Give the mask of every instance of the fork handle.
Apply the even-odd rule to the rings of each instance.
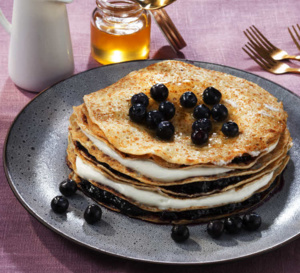
[[[300,68],[288,68],[287,67],[286,72],[291,73],[297,73],[298,74],[299,73],[300,75]]]
[[[288,55],[284,56],[284,59],[289,59],[296,60],[300,61],[300,56]]]

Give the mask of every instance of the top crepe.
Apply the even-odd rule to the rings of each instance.
[[[118,150],[129,155],[138,155],[147,158],[152,155],[171,163],[187,165],[206,164],[226,165],[236,157],[245,154],[251,154],[264,151],[278,139],[286,127],[287,114],[283,109],[282,103],[277,102],[276,98],[257,85],[240,78],[219,72],[202,69],[186,63],[177,61],[164,61],[131,73],[114,84],[96,92],[85,96],[84,101],[91,119],[99,128],[108,142]],[[240,133],[237,137],[231,138],[225,137],[221,131],[222,122],[213,122],[213,132],[206,145],[198,146],[193,144],[190,137],[192,124],[195,120],[192,115],[192,111],[182,107],[179,102],[180,96],[187,91],[193,91],[198,99],[198,103],[202,103],[202,93],[209,85],[217,88],[222,94],[221,103],[227,107],[229,113],[228,120],[232,120],[238,124]],[[141,92],[145,93],[150,99],[148,110],[158,109],[158,103],[150,98],[150,87],[157,83],[163,83],[169,88],[169,95],[167,99],[176,105],[176,113],[172,121],[175,128],[174,140],[168,141],[163,141],[155,137],[155,133],[143,126],[135,123],[130,120],[128,113],[130,106],[130,100],[133,95]]]

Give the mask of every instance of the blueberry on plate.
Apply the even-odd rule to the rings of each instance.
[[[66,179],[60,183],[59,188],[60,191],[63,195],[68,197],[74,195],[76,193],[77,189],[77,185],[75,181],[70,179]]]
[[[192,130],[195,131],[200,129],[204,131],[209,133],[210,132],[212,128],[212,124],[210,120],[211,119],[205,118],[201,118],[203,119],[200,119],[194,122],[192,126]]]
[[[228,114],[228,111],[225,105],[221,104],[217,104],[212,107],[211,112],[212,118],[216,121],[221,122],[219,121],[223,121],[227,118]]]
[[[137,104],[141,104],[145,106],[146,108],[149,104],[149,100],[147,96],[143,93],[139,93],[134,95],[133,95],[131,99],[131,103],[132,105]]]
[[[209,235],[213,238],[218,238],[223,234],[224,228],[224,223],[220,220],[213,220],[215,221],[210,221],[207,226],[207,231]]]
[[[177,242],[181,242],[186,241],[189,237],[189,230],[187,226],[183,225],[174,225],[171,232],[171,236],[173,240]]]
[[[257,230],[261,225],[261,217],[255,212],[250,212],[252,213],[248,213],[243,216],[243,225],[246,230],[253,231]]]
[[[180,104],[185,108],[190,108],[194,107],[197,103],[197,99],[196,95],[192,92],[188,91],[189,92],[185,92],[180,98]]]
[[[131,106],[129,110],[129,115],[132,121],[136,122],[137,123],[143,123],[145,119],[147,112],[146,107],[144,105],[140,104],[135,104]]]
[[[159,123],[164,120],[164,116],[163,115],[160,111],[154,110],[153,111],[149,111],[146,116],[146,124],[149,129],[156,129]]]
[[[205,131],[201,129],[200,129],[193,131],[191,135],[191,139],[194,144],[199,145],[205,144],[208,140],[209,136],[208,132]]]
[[[201,104],[199,105],[194,108],[193,115],[195,119],[209,118],[210,116],[210,109],[205,105],[203,104]]]
[[[160,138],[164,140],[170,140],[173,136],[175,131],[174,127],[172,123],[168,121],[164,121],[160,122],[156,130],[156,135]]]
[[[228,233],[232,234],[236,234],[240,232],[242,228],[242,219],[238,216],[232,216],[234,217],[229,217],[225,219],[224,224],[225,229]]]
[[[51,202],[51,207],[54,212],[57,213],[61,214],[66,212],[69,206],[69,202],[68,201],[65,197],[61,196],[57,196],[53,198]]]
[[[220,91],[213,87],[209,87],[205,89],[202,96],[204,102],[209,105],[213,105],[219,103],[221,99],[222,95],[220,92]]]
[[[222,130],[223,134],[226,136],[230,137],[234,137],[238,135],[239,133],[239,128],[237,124],[234,122],[230,121],[225,123],[224,123],[221,130]]]
[[[84,218],[88,224],[94,224],[100,220],[102,216],[102,211],[100,207],[94,204],[92,204],[87,207],[84,213]]]
[[[166,120],[169,120],[173,118],[175,114],[175,107],[173,103],[168,101],[163,101],[165,102],[161,102],[159,106],[159,110],[163,115]]]
[[[151,96],[154,100],[159,102],[164,101],[167,99],[169,93],[168,89],[164,84],[160,83],[153,85],[150,90],[150,94]]]

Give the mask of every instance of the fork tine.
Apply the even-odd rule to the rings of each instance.
[[[270,51],[271,50],[272,50],[262,39],[259,35],[259,34],[255,32],[255,28],[254,30],[251,26],[250,29],[252,32],[252,33],[249,31],[250,34],[256,41],[260,46],[261,47],[265,48],[265,49]]]
[[[244,47],[242,48],[252,60],[256,62],[260,67],[266,70],[270,69],[267,67],[262,59],[258,57],[257,59],[256,57],[257,55],[252,51],[251,50],[249,47],[248,48],[246,44],[245,46],[249,49],[247,51]],[[249,52],[250,50],[251,52],[251,53]]]
[[[242,46],[243,51],[253,60],[261,67],[264,69],[266,69],[266,67],[260,62],[249,52],[243,47]]]
[[[261,67],[266,70],[268,70],[268,69],[264,64],[259,61],[244,48],[242,48],[247,55],[253,60]]]
[[[263,64],[265,68],[266,69],[271,67],[271,64],[267,61],[269,60],[267,60],[257,52],[253,51],[248,45],[245,45],[246,47],[252,54],[253,55],[262,63],[263,63]]]
[[[259,55],[269,55],[268,51],[266,51],[263,47],[257,46],[257,45],[250,42],[246,43],[253,48]]]
[[[300,38],[299,34],[296,29],[295,26],[292,26],[295,33],[298,39],[297,44],[296,42],[296,47],[297,45],[298,49],[300,49],[300,46],[298,40],[299,42]],[[298,27],[299,29],[299,24]]]
[[[262,52],[262,48],[256,46],[251,43],[247,43],[245,46],[254,54],[255,54],[257,53],[260,57],[264,55],[265,54],[261,54]]]
[[[290,29],[289,27],[288,30],[290,34],[290,35],[298,49],[300,50],[300,46],[298,42]],[[295,31],[297,33],[294,27],[293,25],[294,32]],[[299,36],[298,37],[300,40]]]
[[[264,40],[264,44],[268,45],[269,47],[270,48],[274,50],[274,49],[278,49],[262,34],[253,24],[251,28],[250,26],[250,29],[253,28],[252,30],[252,32],[254,28],[256,32],[257,33],[259,34],[258,39],[260,35],[261,38],[262,43]]]
[[[261,58],[263,58],[267,64],[265,65],[273,66],[277,64],[277,61],[274,60],[267,51],[262,48],[253,46],[251,43],[248,43],[250,47],[251,46]]]
[[[248,30],[244,31],[244,33],[251,43],[257,47],[263,47],[264,49],[264,45],[256,39],[256,37],[247,29]]]
[[[298,39],[300,40],[300,37],[295,27],[296,26],[292,26],[295,33]],[[299,26],[298,25],[298,27],[299,27]]]
[[[265,40],[261,37],[260,37],[259,33],[255,32],[257,31],[251,27],[250,28],[253,33],[257,38],[263,45],[268,51],[271,51],[275,49],[271,47],[264,41]]]

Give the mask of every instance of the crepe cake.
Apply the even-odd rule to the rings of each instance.
[[[108,208],[135,218],[157,223],[187,224],[201,222],[243,212],[262,202],[272,191],[278,182],[279,177],[289,160],[288,151],[292,145],[290,134],[286,126],[287,115],[281,103],[269,93],[254,83],[223,73],[200,68],[184,62],[176,61],[164,61],[149,66],[141,70],[132,72],[112,85],[83,97],[85,103],[75,107],[70,119],[67,155],[67,162],[72,172],[70,176],[84,193]],[[191,126],[194,121],[192,111],[182,107],[179,102],[180,96],[187,91],[191,91],[198,97],[198,103],[202,104],[202,93],[209,85],[217,88],[222,94],[222,102],[228,109],[229,115],[227,120],[233,120],[239,125],[239,135],[233,138],[225,137],[221,131],[222,123],[215,122],[207,144],[199,146],[191,143]],[[168,99],[176,106],[176,113],[172,120],[175,128],[174,138],[168,142],[155,137],[154,133],[143,125],[132,122],[128,115],[131,97],[135,94],[142,92],[149,97],[148,111],[158,108],[158,103],[150,97],[150,87],[157,83],[163,83],[169,90]]]

